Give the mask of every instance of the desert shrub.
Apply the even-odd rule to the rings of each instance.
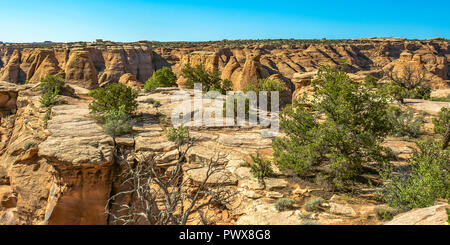
[[[203,65],[198,65],[193,67],[188,63],[182,70],[183,77],[187,79],[185,83],[189,88],[193,88],[195,83],[201,83],[203,91],[210,91],[212,90],[221,92],[223,95],[226,91],[231,90],[231,81],[227,80],[222,81],[220,77],[220,71],[216,68],[212,71],[207,71]]]
[[[126,112],[126,108],[124,104],[117,109],[118,110],[114,109],[110,110],[105,113],[104,118],[104,123],[103,128],[107,134],[111,136],[114,139],[118,136],[125,134],[131,133],[132,131],[132,123],[130,117]]]
[[[109,111],[118,111],[123,105],[123,110],[125,114],[130,115],[134,114],[134,113],[137,108],[138,104],[136,100],[138,93],[137,91],[123,84],[119,83],[114,83],[108,85],[105,87],[98,88],[90,91],[89,96],[93,97],[94,101],[89,105],[90,113],[96,114],[103,115]]]
[[[234,109],[233,107],[232,109],[234,118],[236,118],[238,114],[238,105],[239,101],[243,100],[244,102],[245,109],[244,110],[244,115],[247,119],[249,117],[250,107],[250,101],[246,96],[241,93],[237,93],[232,95],[226,96],[225,102],[223,104],[223,115],[226,116],[227,114],[227,109],[228,105],[233,104]]]
[[[344,71],[328,67],[320,67],[318,74],[318,78],[313,81],[314,91],[312,95],[313,99],[307,108],[305,101],[295,101],[293,105],[287,106],[280,115],[280,125],[286,135],[275,139],[273,145],[275,162],[283,169],[293,170],[302,176],[320,173],[327,182],[339,188],[362,173],[362,165],[367,162],[382,163],[387,160],[383,154],[386,150],[381,144],[385,137],[392,129],[386,112],[388,104],[385,97],[377,92],[372,91],[363,84],[352,81]],[[320,116],[324,120],[318,120]]]
[[[154,91],[156,88],[161,87],[170,87],[177,86],[176,82],[177,78],[175,74],[169,67],[164,67],[154,72],[151,78],[149,78],[147,82],[145,84],[144,89],[148,91]]]
[[[274,91],[278,92],[282,92],[285,90],[286,86],[284,82],[279,80],[273,80],[266,78],[262,79],[259,79],[258,82],[257,86],[256,86],[252,84],[247,85],[243,90],[244,93],[247,93],[249,91],[253,91],[256,93],[258,100],[258,104],[259,102],[259,92],[262,91],[267,91],[267,110],[271,112],[271,107],[272,101],[270,92]]]
[[[163,87],[161,83],[155,80],[149,79],[145,84],[144,89],[149,92],[152,92],[156,90],[157,88],[162,87]]]
[[[314,213],[304,212],[299,212],[298,214],[299,218],[304,219],[313,219],[314,217]]]
[[[450,102],[450,94],[448,95],[446,96],[448,97],[431,97],[430,100],[433,101],[448,102]]]
[[[378,83],[379,79],[371,75],[367,75],[364,80],[365,84],[366,87],[371,88],[376,88],[378,87]]]
[[[276,200],[275,205],[276,210],[280,212],[286,210],[291,209],[294,203],[294,201],[290,199],[284,198],[280,198]]]
[[[189,139],[189,133],[188,128],[182,125],[178,127],[173,127],[168,129],[166,135],[169,140],[177,144],[178,145],[182,145],[186,143]]]
[[[441,198],[448,199],[450,196],[450,178],[449,174],[450,168],[450,150],[442,150],[438,142],[428,140],[417,143],[418,149],[414,151],[409,161],[411,169],[411,171],[402,171],[396,174],[392,166],[384,170],[382,175],[385,181],[382,197],[390,206],[405,211],[414,208],[418,208],[427,207],[433,204],[436,198]]]
[[[375,213],[378,220],[390,220],[399,212],[395,209],[390,207],[383,206],[375,208]]]
[[[450,109],[448,108],[443,107],[439,112],[437,118],[433,118],[432,121],[434,125],[434,132],[440,134],[444,134],[449,127],[450,121]]]
[[[416,99],[423,99],[427,100],[431,98],[431,88],[429,87],[424,86],[420,86],[415,88],[409,92],[409,98]]]
[[[53,105],[65,103],[67,102],[63,100],[60,100],[59,91],[58,87],[53,87],[53,88],[49,90],[42,94],[41,93],[40,102],[43,107],[49,107]]]
[[[266,177],[268,177],[272,176],[274,172],[272,168],[271,163],[269,160],[265,160],[260,157],[258,153],[256,156],[251,155],[250,157],[252,158],[253,163],[248,163],[248,161],[245,165],[250,167],[250,173],[256,178],[261,181]]]
[[[423,125],[423,118],[419,116],[415,116],[413,110],[408,108],[406,111],[402,111],[399,107],[392,106],[388,108],[389,120],[392,126],[392,131],[393,135],[397,136],[401,136],[418,137],[420,133],[420,130]]]
[[[155,101],[153,104],[154,107],[157,108],[161,106],[161,102],[159,101]]]
[[[404,99],[409,97],[408,94],[408,90],[400,86],[394,82],[389,82],[380,88],[380,91],[384,92],[384,93],[402,104],[404,104]]]
[[[64,94],[69,95],[73,93],[72,88],[65,84],[65,82],[64,78],[60,76],[49,75],[46,77],[41,79],[38,87],[41,92],[44,93],[54,90],[55,86],[58,90],[58,94]]]
[[[307,202],[306,201],[305,207],[304,207],[306,211],[311,212],[318,211],[320,207],[321,204],[323,204],[324,200],[323,198],[319,197],[312,199]]]
[[[323,225],[321,223],[308,220],[304,221],[300,224],[303,225]]]

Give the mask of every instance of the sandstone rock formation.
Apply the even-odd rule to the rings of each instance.
[[[16,83],[24,83],[27,81],[34,83],[39,82],[40,79],[48,75],[64,75],[68,83],[91,89],[112,82],[119,82],[120,77],[125,74],[129,73],[135,76],[138,82],[143,83],[152,75],[154,68],[152,63],[153,53],[149,47],[144,45],[122,45],[100,46],[89,44],[83,46],[71,45],[56,46],[51,48],[32,48],[17,46],[0,47],[0,80]]]
[[[69,58],[65,67],[65,80],[70,84],[72,83],[85,88],[92,89],[98,87],[98,78],[97,71],[91,58],[89,51],[80,50],[80,51],[77,50],[70,53]]]
[[[440,204],[425,208],[415,209],[405,213],[400,214],[396,216],[391,221],[384,223],[387,225],[443,225],[447,221],[447,217],[446,208],[450,208],[450,205],[446,204]]]
[[[155,93],[140,92],[138,99],[138,116],[133,125],[133,133],[115,139],[125,156],[119,163],[114,160],[112,140],[89,115],[87,89],[113,82],[119,82],[132,86],[141,86],[155,68],[162,66],[179,67],[181,63],[204,64],[210,69],[217,68],[222,70],[222,79],[231,79],[237,90],[264,77],[285,82],[287,94],[295,98],[310,90],[310,84],[321,64],[338,65],[340,59],[345,58],[349,60],[351,76],[359,80],[370,74],[379,75],[381,68],[398,70],[404,64],[418,65],[426,70],[431,84],[448,85],[448,44],[434,41],[412,42],[394,39],[389,41],[383,39],[370,43],[325,45],[266,45],[228,48],[218,47],[203,47],[205,52],[192,52],[201,48],[159,48],[153,53],[146,45],[109,45],[105,43],[85,46],[69,45],[47,49],[0,46],[0,77],[10,82],[0,82],[0,224],[108,224],[109,220],[104,211],[110,196],[123,188],[120,181],[121,164],[133,160],[135,154],[165,153],[156,163],[164,172],[172,167],[178,153],[175,145],[166,138],[167,122],[173,109],[181,104],[170,100],[179,88],[160,88]],[[374,212],[375,204],[359,197],[354,203],[328,196],[318,212],[306,215],[302,207],[305,202],[326,192],[318,186],[306,186],[294,175],[281,171],[273,164],[275,175],[266,179],[264,185],[253,177],[249,167],[244,164],[253,155],[258,153],[266,159],[272,156],[272,138],[261,137],[261,125],[235,127],[221,126],[207,127],[203,125],[189,128],[190,134],[199,141],[187,154],[187,168],[184,178],[192,183],[200,181],[206,169],[201,163],[219,151],[227,155],[220,163],[223,167],[222,171],[208,182],[209,185],[223,185],[237,192],[235,201],[213,211],[218,224],[301,224],[307,220],[326,224],[378,224]],[[48,74],[62,74],[80,97],[65,97],[69,104],[53,106],[49,116],[39,101],[40,94],[35,83]],[[443,205],[402,213],[389,223],[402,224],[439,224],[443,218]],[[431,119],[442,107],[449,107],[450,103],[418,100],[406,100],[414,110],[426,113],[425,128],[429,128]],[[400,157],[411,155],[414,144],[398,138],[388,137],[385,143]],[[291,210],[279,212],[274,209],[274,201],[281,197],[290,198],[296,201]],[[205,112],[191,109],[188,114],[195,115]],[[162,105],[156,109],[152,102],[157,99]],[[210,106],[213,101],[205,99],[204,106]],[[26,80],[33,84],[18,85]],[[437,90],[433,94],[441,94],[444,89]],[[120,200],[125,204],[131,200]]]

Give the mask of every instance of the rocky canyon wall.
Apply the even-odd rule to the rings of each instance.
[[[152,50],[147,45],[124,45],[106,46],[93,44],[80,47],[78,46],[65,44],[60,46],[41,48],[6,46],[0,47],[0,81],[5,81],[22,84],[26,82],[35,83],[39,82],[41,78],[51,75],[60,75],[64,77],[68,83],[91,89],[112,82],[119,82],[120,78],[125,74],[132,75],[137,82],[144,83],[152,74],[154,70],[152,63]]]

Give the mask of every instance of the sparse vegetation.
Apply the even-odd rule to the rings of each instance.
[[[384,89],[389,94],[398,101],[403,104],[405,98],[422,99],[430,99],[431,89],[428,84],[429,80],[425,76],[425,70],[421,69],[414,69],[409,66],[404,66],[401,72],[396,72],[390,71],[385,75],[392,81],[386,85]]]
[[[39,90],[44,94],[50,91],[54,91],[56,86],[58,93],[62,93],[63,94],[71,92],[72,89],[67,85],[66,86],[64,78],[60,76],[49,75],[46,77],[41,79],[39,85]]]
[[[419,116],[415,116],[415,114],[413,110],[409,108],[404,111],[400,108],[395,106],[390,106],[388,110],[389,120],[392,126],[392,131],[393,135],[398,136],[418,137],[420,135],[420,131],[423,125],[423,118]]]
[[[63,78],[59,76],[55,76],[49,75],[48,77],[42,78],[39,84],[39,89],[41,92],[40,102],[43,107],[50,107],[53,105],[67,103],[67,101],[63,100],[61,100],[59,95],[63,93],[71,92],[71,88],[65,85],[65,82]]]
[[[275,201],[275,208],[280,212],[286,210],[291,209],[293,204],[294,204],[294,201],[290,199],[284,198],[280,198]]]
[[[437,197],[447,199],[450,197],[450,178],[449,174],[450,168],[450,151],[441,149],[440,144],[436,141],[427,140],[416,143],[419,149],[414,151],[409,161],[411,167],[411,171],[403,170],[394,171],[392,166],[386,168],[382,174],[385,180],[385,185],[382,193],[382,197],[390,206],[398,209],[404,211],[414,208],[418,208],[427,207],[433,204]]]
[[[177,144],[178,145],[182,145],[188,141],[189,139],[189,133],[188,128],[182,125],[178,127],[173,127],[168,129],[166,135],[169,140]]]
[[[136,99],[138,95],[137,91],[123,84],[119,83],[114,83],[108,85],[105,87],[98,88],[90,91],[89,96],[93,97],[94,101],[89,105],[90,112],[97,115],[102,116],[111,111],[117,112],[122,109],[124,113],[130,116],[133,115],[138,105]]]
[[[318,211],[320,207],[320,205],[324,203],[324,199],[321,197],[317,197],[313,199],[312,199],[307,202],[306,203],[304,207],[306,211],[311,212]]]
[[[378,220],[385,221],[391,220],[398,212],[396,209],[389,207],[385,206],[381,206],[374,209],[375,213]]]
[[[183,77],[187,79],[186,84],[189,88],[193,88],[195,83],[201,83],[203,91],[212,91],[210,90],[218,91],[224,95],[227,91],[231,90],[231,83],[228,79],[223,81],[220,77],[220,72],[217,68],[212,71],[207,70],[203,65],[198,65],[193,67],[188,63],[182,70]]]
[[[442,107],[438,114],[438,116],[432,120],[432,121],[434,125],[434,132],[440,134],[442,134],[446,132],[450,126],[450,109],[448,108]]]
[[[281,92],[285,90],[286,86],[284,82],[279,80],[271,80],[267,78],[263,78],[265,79],[259,79],[258,82],[257,86],[250,84],[245,88],[243,90],[244,93],[247,93],[249,91],[254,91],[256,94],[259,102],[259,92],[262,91],[267,91],[267,110],[271,112],[271,107],[272,101],[270,92],[274,91],[275,92]]]
[[[271,163],[269,160],[265,160],[260,157],[258,153],[256,156],[251,155],[251,156],[253,163],[248,163],[247,161],[246,165],[250,167],[250,173],[256,178],[260,181],[263,182],[264,177],[269,177],[273,175],[274,173],[272,168]]]
[[[430,100],[433,101],[446,102],[450,102],[450,94],[446,97],[431,97]]]
[[[303,225],[323,225],[321,223],[308,220],[304,221],[300,224]]]
[[[25,151],[29,149],[30,148],[35,145],[35,142],[33,141],[29,141],[25,143],[24,148]]]
[[[298,218],[305,219],[309,219],[309,220],[313,219],[314,213],[304,212],[299,212],[298,216],[300,217]]]
[[[150,92],[154,91],[156,88],[161,87],[172,87],[177,86],[176,82],[177,78],[175,74],[169,67],[164,67],[154,72],[152,76],[145,84],[145,85],[144,89]]]
[[[126,112],[125,105],[121,105],[118,109],[114,109],[107,111],[104,115],[104,123],[103,127],[106,133],[112,137],[115,140],[116,137],[122,135],[133,132],[132,131],[132,125],[130,117]]]
[[[387,106],[386,97],[366,87],[362,84],[352,81],[344,71],[328,67],[320,67],[317,79],[313,81],[314,90],[313,100],[310,104],[310,108],[304,100],[294,102],[294,104],[286,107],[280,115],[280,125],[287,136],[274,139],[273,145],[275,162],[283,169],[295,170],[301,177],[313,174],[320,175],[323,180],[338,188],[341,188],[363,172],[363,164],[371,162],[380,164],[387,160],[383,154],[389,150],[380,145],[384,138],[392,129],[386,112]]]

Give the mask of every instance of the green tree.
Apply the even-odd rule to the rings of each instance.
[[[128,115],[132,115],[137,108],[138,104],[136,100],[138,93],[137,91],[123,84],[119,83],[114,83],[108,85],[105,87],[98,88],[90,91],[89,95],[95,99],[89,106],[91,113],[100,115],[101,116],[110,111],[119,111],[120,107],[123,106],[124,113]]]
[[[58,94],[61,93],[66,93],[71,92],[71,88],[66,85],[63,77],[59,76],[52,75],[48,75],[47,77],[41,79],[39,85],[39,90],[43,93],[54,90],[56,86],[58,90]]]
[[[401,72],[394,73],[393,71],[387,72],[386,75],[390,81],[383,89],[395,99],[403,104],[405,98],[422,99],[430,99],[431,89],[428,84],[429,80],[425,77],[425,70],[421,69],[414,69],[409,66],[404,66]]]
[[[144,88],[148,91],[154,91],[156,88],[161,87],[170,87],[177,86],[176,82],[177,78],[175,74],[169,67],[164,67],[154,72],[152,76],[146,83]]]
[[[314,92],[312,95],[313,99],[309,107],[304,99],[285,108],[280,115],[280,125],[286,135],[285,137],[276,138],[273,144],[275,162],[283,169],[291,169],[302,175],[307,175],[313,173],[319,174],[326,180],[338,187],[342,187],[345,183],[361,173],[363,164],[369,162],[383,163],[387,158],[382,154],[388,150],[380,145],[391,128],[386,111],[388,105],[385,97],[359,83],[352,81],[344,71],[327,66],[319,68],[317,79],[313,81]]]
[[[212,71],[207,71],[203,65],[198,65],[193,67],[188,63],[182,70],[183,77],[187,79],[186,84],[189,88],[193,88],[195,83],[201,83],[202,85],[203,91],[209,91],[214,90],[223,93],[231,89],[231,82],[228,80],[223,80],[220,78],[221,74],[219,70],[216,68]]]
[[[132,131],[132,123],[130,117],[126,112],[125,105],[121,105],[118,109],[114,109],[110,110],[105,113],[104,118],[105,124],[104,122],[103,128],[107,134],[111,136],[112,137],[114,141],[114,146],[116,137],[124,134],[131,133]]]

